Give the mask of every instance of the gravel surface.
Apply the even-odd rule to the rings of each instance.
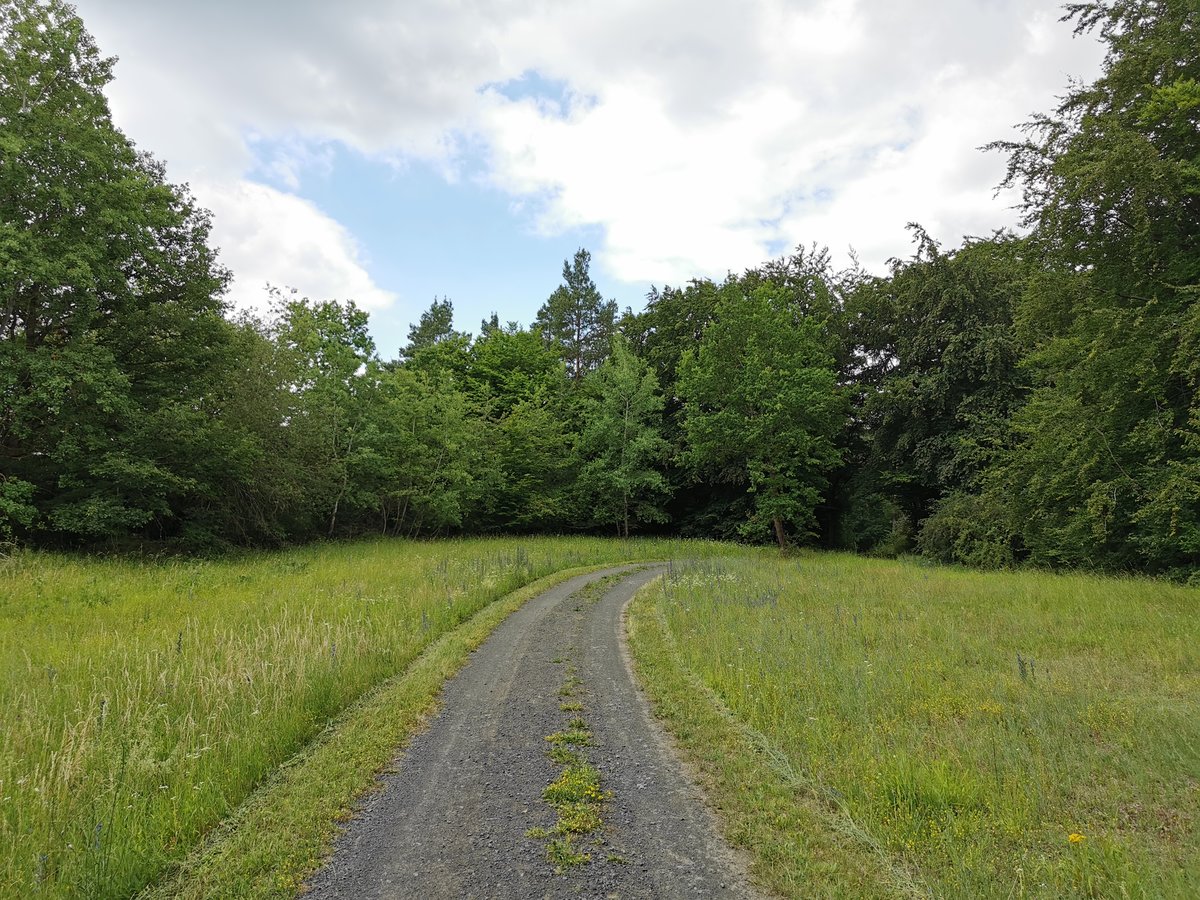
[[[340,837],[331,860],[310,882],[308,898],[599,898],[754,897],[734,855],[719,838],[711,814],[669,750],[633,680],[619,634],[622,609],[635,592],[661,569],[624,567],[574,578],[533,599],[501,624],[444,690],[442,711],[427,731],[416,737]],[[546,859],[546,841],[525,836],[530,827],[552,827],[556,814],[541,798],[542,791],[563,769],[547,757],[545,736],[563,730],[573,714],[585,716],[595,744],[585,751],[612,797],[602,808],[603,830],[577,840],[592,861],[560,872]],[[569,671],[583,682],[576,698],[585,707],[583,713],[562,712],[560,691]],[[625,576],[598,599],[578,594],[588,583],[619,572]]]

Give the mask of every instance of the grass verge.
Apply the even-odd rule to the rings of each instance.
[[[735,842],[754,850],[760,875],[784,894],[854,896],[904,888],[906,871],[912,888],[945,898],[1103,897],[1192,898],[1200,891],[1200,591],[1144,579],[1020,572],[990,573],[836,554],[800,554],[680,565],[635,603],[630,630],[636,660],[661,714],[717,790]]]
[[[732,716],[714,693],[680,663],[680,654],[656,600],[662,589],[657,579],[641,590],[626,610],[625,627],[636,671],[657,716],[664,723],[689,766],[698,775],[711,804],[715,807],[724,835],[732,845],[747,853],[755,881],[780,896],[890,898],[919,895],[907,873],[891,868],[868,836],[858,829],[830,795],[792,770],[760,735]]]
[[[312,745],[283,768],[200,848],[188,856],[171,876],[142,894],[143,900],[163,898],[293,898],[305,879],[315,871],[337,835],[337,822],[349,816],[354,800],[374,784],[375,777],[435,710],[438,691],[503,619],[535,596],[557,583],[600,567],[567,569],[539,580],[486,607],[462,625],[435,641],[403,674],[386,683],[344,714]]]

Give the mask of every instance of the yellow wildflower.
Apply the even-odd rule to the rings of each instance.
[[[1068,838],[1068,839],[1071,844],[1078,844],[1083,842],[1087,839],[1083,834],[1077,833],[1071,833]]]

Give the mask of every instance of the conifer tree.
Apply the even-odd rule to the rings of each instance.
[[[590,253],[581,247],[571,261],[563,261],[563,282],[540,308],[535,321],[548,345],[557,348],[562,355],[571,379],[578,383],[590,371],[596,369],[607,355],[610,337],[614,333],[617,310],[615,301],[604,301],[589,274]]]

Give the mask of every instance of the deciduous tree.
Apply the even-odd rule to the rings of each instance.
[[[668,446],[661,434],[663,405],[656,378],[645,363],[634,356],[624,338],[613,337],[611,353],[601,366],[587,378],[583,414],[583,429],[577,447],[580,458],[578,489],[586,508],[595,522],[615,526],[619,536],[628,537],[632,525],[642,522],[660,522],[666,519],[663,507],[669,491],[667,482],[659,468],[666,458]]]
[[[162,165],[140,153],[112,123],[103,89],[111,78],[112,60],[103,58],[72,7],[58,0],[10,0],[0,7],[0,342],[0,462],[10,520],[1,530],[33,528],[85,539],[107,539],[137,533],[158,537],[177,530],[208,476],[204,458],[179,445],[180,434],[192,436],[201,447],[218,414],[219,384],[228,367],[229,337],[222,296],[227,277],[208,244],[209,218],[183,190],[166,183]]]
[[[790,307],[777,289],[765,284],[748,296],[726,299],[717,309],[716,319],[706,330],[697,350],[686,353],[680,365],[679,390],[685,401],[685,426],[689,444],[688,457],[698,471],[718,480],[743,486],[750,493],[754,508],[743,530],[757,535],[770,527],[781,549],[787,546],[789,529],[807,532],[815,521],[814,510],[822,498],[829,473],[841,459],[835,440],[843,425],[845,408],[826,336],[817,322]]]
[[[1100,0],[1066,6],[1078,33],[1096,32],[1108,47],[1101,75],[1093,84],[1072,88],[1052,115],[1038,116],[1028,125],[1028,141],[996,145],[1010,154],[1009,180],[1024,187],[1025,211],[1046,269],[1023,300],[1019,323],[1035,348],[1028,363],[1038,389],[1015,423],[1022,442],[1006,468],[1026,549],[1039,562],[1174,571],[1200,568],[1200,477],[1194,452],[1200,435],[1200,368],[1196,364],[1200,329],[1200,97],[1200,8],[1191,0]]]

